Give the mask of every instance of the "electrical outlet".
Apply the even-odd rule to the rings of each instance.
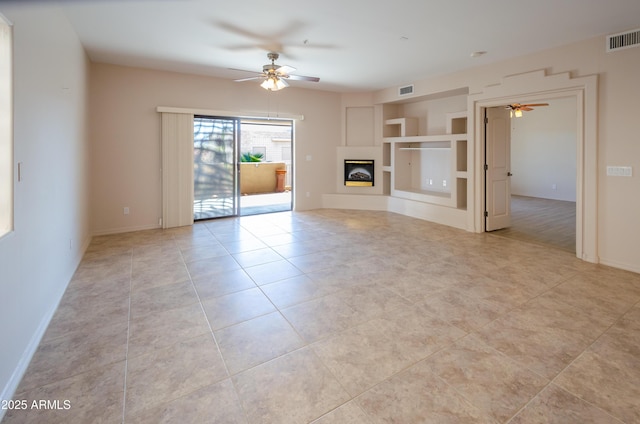
[[[552,190],[557,190],[557,185],[556,184],[552,184]]]
[[[125,215],[129,215],[130,211],[129,207],[124,207],[123,210],[123,214]]]
[[[447,181],[445,180],[443,180],[443,187],[447,187]]]

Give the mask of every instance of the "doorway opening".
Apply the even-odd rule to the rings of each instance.
[[[485,195],[491,199],[485,202],[489,208],[485,230],[501,236],[552,246],[576,253],[576,161],[576,106],[572,98],[560,98],[545,102],[546,107],[539,107],[525,112],[519,116],[507,115],[508,105],[485,109],[486,116],[485,147],[487,161],[485,183]],[[493,205],[503,203],[495,201],[504,195],[506,221],[502,222],[491,209]],[[502,116],[508,128],[500,132],[494,130],[496,114]],[[503,192],[496,189],[495,181],[504,182]],[[501,146],[501,142],[507,143],[500,150],[496,155],[496,146]],[[505,136],[506,140],[495,140],[501,135]],[[497,163],[504,156],[504,164]],[[487,175],[492,183],[486,183]]]
[[[195,115],[194,120],[194,149],[193,164],[194,192],[193,211],[194,221],[216,218],[278,212],[292,210],[292,171],[293,121],[252,118],[222,117]]]
[[[508,181],[510,188],[509,193],[510,221],[507,227],[496,230],[492,233],[505,237],[551,246],[575,253],[576,249],[577,148],[576,111],[575,102],[570,98],[559,98],[544,102],[547,106],[534,108],[523,113],[520,117],[512,116],[510,120],[509,173]]]
[[[292,210],[293,174],[293,120],[242,119],[240,123],[240,212],[241,216],[288,211]]]
[[[499,84],[487,86],[479,93],[469,96],[468,107],[474,127],[470,137],[474,151],[474,187],[469,224],[478,232],[485,232],[485,219],[486,203],[490,202],[485,197],[485,161],[487,156],[485,151],[484,116],[485,109],[518,102],[532,103],[568,97],[575,105],[576,113],[573,119],[576,121],[576,226],[575,254],[579,259],[594,263],[599,263],[597,240],[597,215],[598,211],[597,196],[597,98],[597,75],[583,76],[574,78],[568,73],[547,75],[545,69],[517,75],[505,76]]]

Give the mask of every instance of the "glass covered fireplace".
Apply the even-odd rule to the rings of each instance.
[[[344,162],[344,186],[374,186],[374,160],[360,160],[346,159]]]

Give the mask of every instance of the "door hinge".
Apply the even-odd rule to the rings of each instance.
[[[484,170],[487,171],[488,169],[488,164],[484,164]]]
[[[488,217],[488,211],[485,211],[484,214],[485,217]]]
[[[485,124],[488,124],[489,119],[487,119],[489,118],[485,116],[484,121]]]

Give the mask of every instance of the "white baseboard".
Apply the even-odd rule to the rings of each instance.
[[[31,338],[9,380],[3,389],[0,398],[5,400],[12,399],[18,386],[28,367],[32,358],[35,353],[44,334],[58,306],[60,299],[56,303],[53,308],[51,308],[43,318]],[[4,416],[5,410],[0,410],[0,422]]]
[[[92,232],[92,236],[98,236],[124,233],[131,232],[148,230],[157,229],[163,228],[159,225],[155,224],[156,225],[149,225],[126,227],[122,227],[113,229],[99,230]]]
[[[386,211],[391,212],[461,229],[468,231],[467,226],[467,211],[450,207],[411,200],[384,195],[357,195],[335,194],[324,194],[322,198],[323,202],[322,207],[329,209],[340,209]]]
[[[79,265],[91,241],[91,235],[84,240],[81,246],[79,253],[75,260],[75,265],[74,270],[69,277],[59,297],[55,303],[47,312],[43,317],[32,336],[11,376],[0,393],[0,399],[8,400],[12,399],[42,339],[63,297],[67,287]],[[0,409],[0,420],[1,422],[7,410]]]
[[[606,259],[601,257],[600,260],[600,264],[632,272],[640,274],[640,265],[636,264],[630,264],[622,262],[611,260]]]
[[[328,209],[342,209],[363,210],[388,211],[388,196],[376,195],[356,195],[334,194],[322,194],[322,207]]]

